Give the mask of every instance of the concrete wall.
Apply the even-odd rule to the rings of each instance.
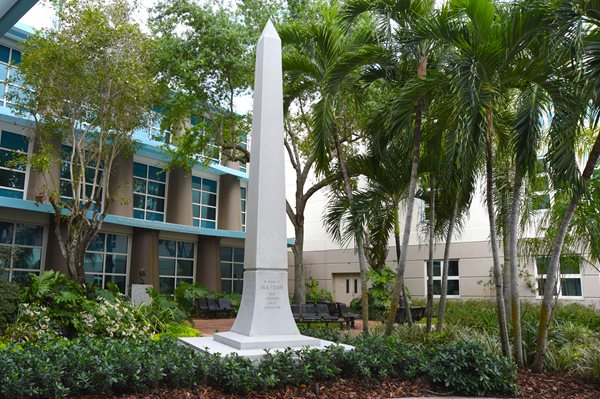
[[[450,260],[459,260],[459,272],[460,298],[495,298],[492,282],[492,262],[491,249],[487,240],[477,242],[459,242],[451,245]],[[334,284],[336,276],[359,274],[358,258],[353,249],[334,249],[336,250],[310,251],[304,253],[306,273],[307,279],[311,277],[316,279],[321,287],[333,293],[335,292]],[[424,298],[426,294],[426,261],[428,257],[428,246],[413,245],[408,248],[406,269],[405,274],[406,284],[412,296]],[[573,301],[600,305],[600,273],[594,267],[582,265],[581,272],[581,278],[583,298],[560,298],[564,301]],[[521,297],[525,300],[538,300],[537,289],[536,270],[534,262],[524,260],[520,267],[523,271],[519,287]],[[294,271],[293,266],[293,255],[290,250],[288,254],[289,276],[289,290],[293,292]],[[396,269],[395,249],[390,246],[388,254],[387,264]],[[444,243],[437,245],[434,253],[435,259],[443,259]],[[343,295],[335,299],[345,299]]]

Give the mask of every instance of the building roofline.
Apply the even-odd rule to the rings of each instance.
[[[0,8],[0,37],[4,36],[12,30],[17,37],[23,34],[27,34],[26,29],[24,24],[19,24],[18,22],[39,0],[16,0],[13,4],[4,8]],[[26,36],[22,37],[26,39]]]

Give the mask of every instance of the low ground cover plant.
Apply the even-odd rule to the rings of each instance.
[[[307,384],[343,377],[378,380],[388,377],[410,378],[419,376],[461,394],[514,394],[516,370],[512,363],[471,343],[459,342],[433,350],[427,346],[404,343],[394,337],[371,336],[367,337],[346,337],[357,348],[351,352],[344,352],[341,347],[335,346],[323,351],[304,349],[270,353],[261,363],[254,363],[238,356],[221,357],[195,352],[178,344],[173,337],[163,336],[159,340],[126,338],[118,340],[107,338],[82,338],[55,340],[44,343],[9,344],[0,351],[0,369],[11,371],[0,375],[0,397],[42,397],[57,398],[90,393],[115,394],[131,392],[142,392],[155,387],[181,387],[194,389],[204,384],[219,388],[226,393],[243,393],[292,385]],[[456,374],[467,374],[470,378],[458,378]],[[455,365],[451,368],[446,364],[449,359]]]

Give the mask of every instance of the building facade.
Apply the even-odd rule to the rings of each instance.
[[[450,250],[448,287],[447,296],[454,299],[495,298],[492,276],[493,266],[491,248],[489,242],[489,227],[482,183],[472,202],[468,217],[464,220],[462,229],[454,235]],[[354,298],[360,297],[360,277],[357,253],[353,247],[343,248],[329,237],[322,224],[323,215],[327,202],[327,194],[323,191],[314,195],[307,206],[305,216],[305,230],[304,259],[307,277],[316,279],[321,287],[331,292],[335,299],[347,303]],[[559,299],[600,306],[600,265],[594,263],[569,261],[568,257],[561,262],[561,285],[559,289]],[[405,276],[406,285],[412,297],[426,298],[426,266],[428,258],[428,239],[423,231],[422,223],[426,216],[426,207],[422,201],[416,200],[414,204],[412,230],[408,249]],[[541,254],[533,259],[519,259],[520,294],[524,300],[539,301],[549,254]],[[437,298],[441,290],[441,272],[444,255],[444,241],[436,241],[434,255],[434,293]],[[536,224],[548,210],[553,199],[542,189],[533,202],[537,209],[534,213],[532,225]],[[388,248],[387,265],[396,270],[396,255],[393,237]],[[295,189],[294,176],[290,173],[287,180],[288,198],[294,198],[293,193]],[[289,253],[290,286],[293,290],[293,255]],[[528,238],[535,236],[535,228],[525,234]],[[500,261],[503,262],[502,245],[500,241]],[[288,229],[288,236],[293,236],[293,229]],[[400,220],[404,221],[404,213],[400,211]]]
[[[171,294],[180,282],[200,282],[206,289],[241,293],[244,251],[245,201],[248,177],[245,166],[231,163],[224,165],[219,156],[209,159],[208,166],[194,167],[191,173],[182,169],[165,170],[168,160],[162,150],[156,121],[145,128],[135,132],[136,148],[134,156],[122,156],[118,161],[111,177],[110,190],[114,197],[102,228],[88,247],[84,261],[86,281],[101,286],[112,280],[122,291],[128,294],[131,284],[151,284],[162,293]],[[56,143],[58,152],[63,154],[62,159],[57,159],[46,177],[10,162],[14,157],[35,152],[28,120],[19,117],[14,113],[9,93],[21,89],[14,73],[21,57],[19,43],[30,33],[29,28],[16,24],[0,40],[0,269],[4,280],[26,282],[29,274],[51,269],[66,272],[66,266],[55,231],[54,215],[50,205],[39,201],[43,189],[58,190],[67,197],[70,189],[69,158],[71,148],[65,143]]]

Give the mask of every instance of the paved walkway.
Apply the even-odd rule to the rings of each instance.
[[[216,332],[220,332],[229,331],[235,319],[233,318],[229,318],[225,319],[194,319],[194,324],[196,329],[200,330],[203,336],[212,336]],[[362,331],[362,321],[358,319],[355,323],[355,329],[351,330],[356,334],[360,334]],[[381,322],[375,321],[370,321],[369,324],[370,328],[377,328],[381,326]]]

